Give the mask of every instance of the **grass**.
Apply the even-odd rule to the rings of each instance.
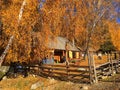
[[[56,80],[45,78],[39,76],[35,77],[31,76],[26,77],[28,78],[17,77],[19,78],[10,79],[2,80],[0,83],[0,89],[5,90],[30,90],[30,89],[32,85],[33,84],[39,82],[44,84],[42,85],[35,90],[79,90],[80,88],[80,84],[79,84],[68,82]]]
[[[102,80],[104,82],[116,82],[120,76],[120,74],[115,74],[115,75],[108,77]]]
[[[3,80],[0,82],[0,86],[2,86],[2,90],[30,90],[30,86],[34,83],[39,80],[39,78],[35,78],[31,77],[24,78],[20,76],[17,78],[15,78]]]
[[[0,80],[4,75],[6,73],[4,73],[0,71]]]
[[[97,55],[94,55],[94,61],[96,66],[103,64],[107,62],[108,62],[108,60],[107,55],[102,55],[102,59],[100,60],[99,60]],[[78,63],[80,66],[88,66],[88,60],[86,60],[88,59],[84,60]]]

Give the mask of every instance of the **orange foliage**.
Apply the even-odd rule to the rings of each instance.
[[[117,49],[118,50],[120,50],[120,25],[119,24],[115,22],[111,22],[110,24],[109,22],[109,29],[111,36],[112,41],[114,45]]]
[[[2,19],[4,32],[7,37],[11,37],[10,36],[14,35],[14,40],[10,50],[9,51],[7,56],[6,59],[7,62],[20,60],[21,61],[26,61],[30,59],[31,45],[31,39],[32,41],[31,36],[32,28],[31,28],[35,23],[39,15],[37,11],[36,13],[37,7],[36,9],[37,5],[37,0],[35,1],[26,0],[27,3],[26,4],[23,10],[23,15],[21,20],[19,24],[18,21],[19,21],[18,19],[18,15],[19,17],[20,10],[23,0],[13,0],[8,7],[6,6],[3,7],[2,12]]]
[[[38,0],[26,0],[26,4],[23,10],[23,14],[20,22],[18,24],[18,21],[20,10],[23,0],[13,0],[11,1],[10,1],[9,5],[2,5],[2,9],[1,14],[3,24],[4,40],[5,41],[4,46],[8,43],[8,38],[12,35],[14,35],[14,41],[8,54],[6,58],[7,62],[19,60],[21,61],[36,60],[43,58],[48,48],[46,47],[48,43],[48,38],[52,37],[61,36],[66,37],[70,40],[76,39],[75,40],[77,44],[77,45],[85,50],[87,46],[96,48],[97,49],[99,48],[100,44],[102,44],[106,36],[106,33],[104,32],[106,24],[107,23],[103,23],[108,19],[106,19],[107,13],[103,13],[107,10],[105,9],[111,6],[111,2],[100,0],[94,1],[96,0],[80,0],[82,1],[76,0],[46,0],[46,1],[43,6],[40,10],[42,12],[38,12],[38,4],[39,6]]]

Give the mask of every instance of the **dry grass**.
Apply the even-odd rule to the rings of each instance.
[[[96,55],[95,54],[94,59],[95,65],[97,66],[105,63],[108,62],[107,56],[105,55],[103,55],[101,60],[97,58],[99,57]],[[88,59],[84,60],[79,63],[76,63],[82,66],[88,66],[88,60],[86,60]]]
[[[101,82],[97,84],[89,85],[88,85],[77,83],[68,82],[56,80],[48,78],[36,77],[30,76],[26,78],[19,77],[14,79],[8,79],[0,81],[0,90],[30,90],[31,85],[38,82],[42,82],[44,84],[42,85],[36,89],[34,90],[81,90],[81,87],[85,85],[86,86],[88,87],[88,90],[120,90],[120,83],[118,81],[115,83],[112,82],[114,81],[109,82],[105,81],[107,82]],[[117,78],[116,81],[119,78],[120,81],[120,75],[119,75],[115,78]]]
[[[44,78],[37,76],[38,77],[28,76],[27,78],[17,77],[19,78],[12,79],[8,79],[0,81],[0,90],[30,90],[32,84],[39,82],[44,84],[42,85],[36,89],[34,90],[79,90],[81,85],[79,84],[72,83],[70,82],[60,81],[52,79]]]
[[[0,90],[2,87],[2,90],[30,90],[31,85],[39,80],[39,78],[35,78],[31,77],[23,78],[20,76],[20,77],[13,79],[15,78],[9,79],[8,79],[0,81]]]

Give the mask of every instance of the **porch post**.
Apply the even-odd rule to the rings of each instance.
[[[69,64],[68,59],[68,44],[67,41],[65,46],[66,52],[66,64]]]

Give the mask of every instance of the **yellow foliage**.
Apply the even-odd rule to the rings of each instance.
[[[12,60],[12,61],[21,60],[25,61],[29,59],[30,59],[31,45],[30,47],[31,43],[31,33],[32,29],[31,26],[35,24],[34,22],[36,21],[38,16],[38,12],[36,12],[37,8],[36,9],[38,2],[37,4],[37,0],[32,1],[30,0],[26,0],[27,3],[26,4],[23,10],[23,16],[19,24],[18,21],[19,21],[18,19],[22,3],[23,3],[23,0],[12,0],[9,6],[8,7],[6,6],[3,7],[1,12],[2,14],[2,20],[3,24],[4,32],[8,38],[9,37],[12,35],[14,35],[14,40],[10,50],[9,51],[8,55],[7,53],[6,61],[9,62]]]
[[[120,50],[120,25],[118,23],[114,22],[110,23],[109,24],[109,28],[111,35],[112,41],[114,45],[117,49],[118,50]]]
[[[77,45],[83,48],[87,47],[86,46],[87,40],[89,37],[90,41],[90,46],[97,48],[98,48],[103,41],[104,34],[102,31],[104,28],[103,19],[100,19],[100,22],[97,26],[93,23],[100,17],[99,15],[103,13],[101,9],[101,8],[109,6],[106,1],[103,1],[101,5],[101,0],[96,1],[92,0],[61,0],[46,0],[46,1],[43,6],[40,10],[42,12],[38,12],[38,0],[26,0],[26,4],[23,9],[22,19],[18,22],[19,15],[21,7],[22,4],[24,0],[11,0],[11,2],[8,7],[4,5],[1,11],[2,21],[4,25],[3,25],[5,37],[9,38],[12,35],[14,35],[14,41],[12,45],[12,47],[7,56],[8,62],[12,57],[13,59],[11,60],[19,60],[24,61],[36,59],[43,58],[45,54],[47,51],[46,45],[48,44],[48,39],[49,37],[62,36],[66,37],[71,40],[75,38],[77,42]],[[11,53],[11,52],[15,53],[13,58]],[[8,39],[7,38],[5,43],[7,43]],[[74,12],[74,11],[76,7],[76,12]],[[94,24],[95,26],[93,31],[93,28]],[[35,46],[33,45],[34,43],[35,41]],[[95,6],[94,2],[95,3],[97,4]],[[118,44],[116,44],[117,46],[118,48]],[[31,57],[31,53],[32,51],[32,55]],[[97,11],[94,10],[97,9]]]

